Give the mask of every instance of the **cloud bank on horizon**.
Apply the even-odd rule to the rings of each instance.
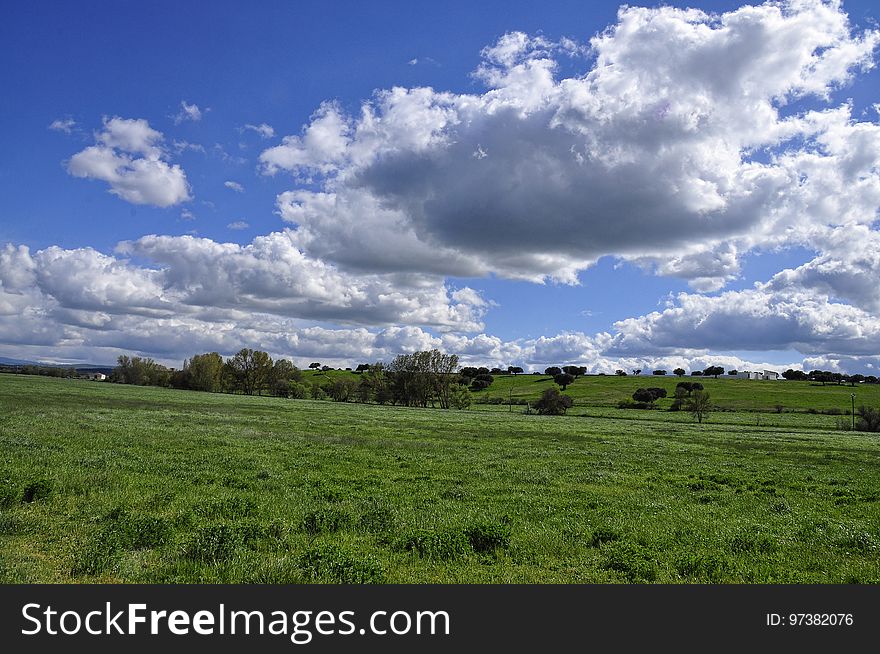
[[[343,362],[374,360],[434,346],[461,354],[468,361],[540,368],[552,363],[579,363],[598,373],[627,367],[761,366],[761,362],[713,352],[795,350],[805,357],[792,365],[864,370],[880,368],[880,232],[874,229],[880,205],[880,125],[830,97],[873,66],[880,31],[853,29],[839,1],[799,0],[750,6],[715,16],[695,9],[621,7],[616,22],[584,44],[512,32],[483,49],[473,78],[485,87],[481,93],[455,93],[426,87],[381,89],[351,114],[331,100],[320,105],[302,130],[261,151],[260,174],[287,177],[292,187],[277,196],[276,211],[288,225],[242,245],[189,236],[149,235],[120,243],[111,255],[91,248],[38,250],[8,243],[0,252],[0,342],[38,357],[103,360],[129,350],[176,362],[196,352],[258,346],[278,355]],[[576,329],[554,335],[506,340],[482,332],[494,302],[456,279],[486,277],[577,285],[579,275],[605,256],[634,264],[654,275],[687,280],[692,290],[676,295],[657,311],[615,322],[609,331],[588,335]],[[129,203],[171,208],[194,198],[186,173],[164,146],[164,136],[145,120],[111,117],[94,136],[95,141],[66,162],[69,175],[106,182],[110,193]],[[745,254],[803,247],[815,258],[744,290],[724,290],[739,275]],[[559,77],[561,60],[584,61],[583,75]],[[181,101],[180,123],[201,119],[199,107]],[[276,131],[264,123],[241,128],[272,139]],[[241,193],[243,185],[226,180],[225,187]],[[65,132],[73,122],[49,126]]]

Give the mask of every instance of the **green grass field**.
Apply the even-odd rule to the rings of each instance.
[[[521,407],[478,405],[466,412],[212,394],[0,374],[0,578],[1,582],[353,582],[426,583],[711,582],[880,583],[880,437],[835,430],[836,416],[805,414],[806,409],[848,408],[851,392],[858,393],[856,404],[880,405],[880,388],[811,386],[807,383],[702,380],[718,405],[732,410],[712,412],[708,423],[696,425],[682,412],[621,410],[614,407],[640,385],[675,385],[677,378],[580,378],[569,390],[577,405],[564,417],[523,416]],[[485,393],[535,399],[550,383],[540,376],[499,377]]]

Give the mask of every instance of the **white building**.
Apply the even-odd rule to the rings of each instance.
[[[738,379],[765,380],[777,380],[782,379],[780,373],[774,371],[764,370],[762,371],[741,371],[731,377]]]
[[[107,379],[107,375],[99,372],[95,372],[93,373],[87,373],[79,375],[79,379],[97,381],[104,381]]]

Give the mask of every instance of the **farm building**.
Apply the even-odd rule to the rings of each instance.
[[[79,374],[79,379],[97,381],[104,381],[108,378],[105,374],[98,372],[92,373]]]
[[[764,380],[777,380],[782,379],[781,374],[774,371],[765,370],[763,371],[742,371],[733,376],[734,378],[739,379]]]

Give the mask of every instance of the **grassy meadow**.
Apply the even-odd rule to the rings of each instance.
[[[216,394],[0,374],[0,582],[449,583],[880,583],[880,436],[836,430],[838,416],[818,412],[849,409],[851,392],[857,404],[880,406],[880,387],[815,386],[808,383],[701,379],[717,407],[700,426],[684,412],[621,410],[615,406],[640,386],[675,387],[675,377],[585,377],[567,389],[576,404],[565,417],[523,415],[523,407],[475,403],[467,412]],[[534,400],[553,382],[543,376],[498,377],[480,396]]]

